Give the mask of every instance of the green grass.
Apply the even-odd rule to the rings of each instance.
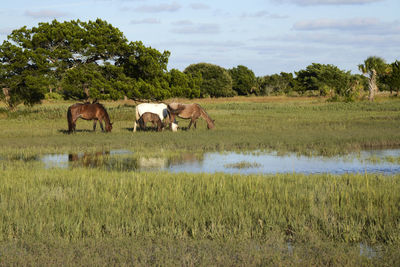
[[[66,111],[71,102],[50,103],[28,109],[22,107],[16,112],[10,112],[0,108],[0,147],[3,154],[23,153],[30,154],[58,152],[93,151],[116,149],[122,148],[145,153],[164,151],[217,151],[272,150],[297,152],[303,154],[312,154],[333,155],[370,148],[391,147],[400,145],[400,101],[396,99],[387,99],[381,102],[339,103],[326,103],[319,100],[308,100],[268,102],[249,102],[257,98],[240,99],[236,102],[208,101],[201,104],[216,122],[216,130],[207,130],[205,122],[200,119],[196,130],[174,132],[166,131],[161,133],[153,132],[131,132],[134,119],[134,105],[122,103],[105,103],[114,124],[112,133],[90,132],[92,125],[91,121],[78,120],[77,129],[82,131],[72,135],[66,134],[67,126]],[[189,121],[179,120],[180,127],[186,127]]]
[[[103,249],[114,242],[122,249],[124,243],[140,244],[144,242],[148,249],[150,240],[154,240],[153,249],[163,250],[163,244],[169,244],[177,250],[183,250],[182,243],[209,248],[227,243],[212,255],[218,257],[239,246],[240,255],[244,256],[246,251],[261,261],[262,257],[258,253],[256,244],[262,244],[260,250],[272,249],[275,239],[278,248],[283,249],[289,240],[297,250],[295,260],[317,243],[322,246],[333,247],[340,244],[354,251],[362,243],[387,250],[400,247],[399,206],[400,176],[362,175],[344,175],[340,176],[324,175],[253,175],[247,176],[220,174],[186,174],[119,172],[106,172],[95,169],[41,169],[38,162],[14,162],[1,165],[2,173],[0,180],[0,245],[0,251],[16,245],[21,253],[43,254],[49,256],[46,251],[65,246],[70,250],[73,243],[87,250],[82,256],[87,257],[98,249]],[[160,252],[156,257],[159,261],[165,257],[172,261],[171,251]],[[342,260],[347,262],[345,251],[335,248]],[[275,254],[287,260],[287,250]],[[136,251],[149,257],[145,248]],[[40,246],[28,251],[25,246]],[[193,255],[195,251],[179,251]],[[251,249],[242,244],[253,244]],[[86,242],[92,243],[89,247],[84,247]],[[319,256],[311,260],[322,260]],[[372,260],[378,261],[380,257]]]
[[[302,175],[298,174],[258,175],[199,174],[155,172],[120,172],[94,168],[44,169],[42,163],[33,159],[45,153],[80,153],[125,149],[148,157],[172,155],[179,156],[189,151],[199,155],[207,151],[236,151],[254,153],[264,150],[275,150],[280,154],[290,151],[305,154],[335,155],[369,148],[394,147],[400,145],[400,102],[396,99],[382,99],[373,103],[327,103],[317,99],[236,98],[223,100],[219,99],[201,100],[201,104],[216,122],[216,130],[207,130],[205,122],[199,121],[197,130],[170,132],[131,132],[134,118],[134,105],[121,102],[104,102],[114,124],[112,133],[91,132],[92,122],[78,120],[77,134],[67,134],[66,109],[72,102],[53,102],[31,108],[20,107],[16,112],[10,112],[0,106],[0,265],[136,265],[140,266],[157,265],[221,265],[323,266],[328,265],[396,266],[400,264],[398,252],[400,248],[400,175],[388,176],[371,174],[357,175]],[[367,244],[375,250],[372,257],[361,253],[360,244]],[[245,168],[250,162],[239,162],[235,168]],[[188,121],[180,120],[180,126],[187,126]],[[398,158],[388,158],[387,161],[396,162]]]
[[[338,244],[329,243],[318,240],[310,240],[301,246],[291,245],[280,238],[273,235],[266,240],[261,241],[247,240],[230,240],[222,242],[217,240],[173,240],[160,238],[154,239],[135,239],[131,238],[119,239],[103,239],[99,240],[89,239],[67,242],[63,240],[48,240],[12,241],[5,244],[0,243],[0,266],[7,266],[139,266],[398,266],[400,259],[397,247],[380,246],[376,257],[361,254],[360,245]]]
[[[397,176],[391,177],[371,175],[345,175],[341,176],[319,175],[312,176],[292,175],[257,176],[190,174],[115,172],[105,173],[101,170],[89,169],[59,170],[61,169],[41,170],[37,168],[22,167],[18,171],[19,164],[5,166],[1,181],[1,208],[0,239],[49,236],[53,236],[71,240],[86,238],[141,236],[176,238],[212,239],[247,238],[264,239],[272,232],[286,233],[291,239],[305,242],[309,233],[315,233],[321,237],[340,242],[358,242],[399,244],[400,239],[399,224],[400,212],[398,206],[400,197],[397,193],[400,188],[400,182]]]

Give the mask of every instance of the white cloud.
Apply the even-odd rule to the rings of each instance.
[[[180,26],[174,28],[171,32],[179,34],[217,34],[221,31],[218,24],[208,23],[204,23],[202,24],[186,24],[178,25]]]
[[[46,9],[42,9],[44,10],[34,11],[26,11],[24,15],[36,18],[53,18],[67,16],[67,13],[61,12],[54,10]]]
[[[259,18],[266,17],[268,18],[279,19],[285,18],[289,17],[285,15],[273,14],[272,14],[265,10],[261,10],[256,12],[250,13],[244,13],[240,16],[243,18]]]
[[[340,46],[342,50],[343,47],[362,48],[373,48],[380,51],[384,47],[396,47],[392,45],[400,42],[400,35],[384,36],[380,35],[368,34],[348,34],[326,33],[317,33],[310,33],[288,34],[277,36],[262,37],[252,40],[258,43],[263,43],[267,42],[271,44],[274,43],[281,43],[295,45],[315,46],[316,44],[321,45],[325,47],[334,47],[338,48]]]
[[[216,47],[223,47],[236,48],[244,46],[244,43],[242,42],[229,40],[225,41],[205,40],[189,40],[185,41],[177,41],[163,42],[160,44],[167,46],[186,46],[191,48],[195,47],[200,48],[208,47],[207,48],[211,47],[215,48]]]
[[[207,5],[202,3],[193,3],[189,5],[191,6],[190,7],[195,10],[204,10],[209,9],[211,8]]]
[[[184,26],[193,25],[194,23],[192,21],[188,20],[181,20],[179,21],[174,22],[171,24],[178,26]]]
[[[181,5],[175,2],[174,3],[168,4],[150,5],[145,5],[135,8],[135,11],[142,12],[151,13],[170,12],[175,12],[181,9]]]
[[[159,24],[161,23],[160,20],[153,18],[145,18],[147,19],[137,20],[133,20],[132,19],[131,24]]]
[[[304,31],[331,30],[344,31],[373,34],[383,35],[394,34],[400,34],[400,27],[398,21],[390,22],[383,22],[375,18],[352,18],[350,19],[327,19],[309,20],[299,21],[293,25],[293,30]]]
[[[274,0],[275,2],[284,3],[291,3],[296,4],[301,6],[318,5],[356,5],[372,3],[384,1],[385,0]]]

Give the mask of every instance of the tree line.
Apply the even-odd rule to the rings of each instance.
[[[170,51],[161,52],[151,47],[146,47],[141,41],[129,42],[120,30],[103,20],[85,22],[78,20],[59,22],[55,20],[49,23],[41,23],[30,29],[25,26],[12,32],[0,46],[0,97],[10,108],[14,108],[19,104],[33,105],[46,98],[72,99],[81,100],[91,98],[116,100],[124,98],[157,101],[173,97],[197,98],[212,97],[228,97],[238,95],[271,95],[275,94],[302,95],[306,94],[328,96],[333,100],[351,101],[357,99],[360,93],[368,90],[371,101],[377,89],[383,90],[398,91],[400,87],[400,70],[398,61],[388,65],[380,57],[371,57],[358,67],[365,75],[353,75],[348,71],[341,70],[335,66],[313,63],[305,69],[294,73],[285,73],[256,77],[253,71],[241,65],[228,70],[214,64],[202,63],[192,64],[183,71],[167,68]]]

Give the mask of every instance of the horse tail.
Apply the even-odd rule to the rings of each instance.
[[[133,128],[133,132],[136,132],[137,124],[140,117],[139,114],[138,105],[136,105],[135,110],[135,120]]]
[[[145,124],[144,119],[145,118],[141,117],[137,120],[139,125],[140,130],[144,130],[145,128]]]
[[[136,121],[138,121],[140,117],[139,115],[138,104],[135,108],[135,113]]]
[[[68,129],[69,132],[71,133],[73,130],[73,121],[72,116],[71,107],[69,107],[67,113]]]

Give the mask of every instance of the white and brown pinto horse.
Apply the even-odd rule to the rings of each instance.
[[[195,129],[196,127],[196,120],[200,117],[204,119],[207,123],[207,129],[211,129],[215,127],[214,121],[200,105],[195,103],[191,104],[171,103],[167,106],[171,118],[171,121],[175,121],[176,115],[180,118],[186,119],[190,119],[191,120],[188,126],[189,130],[192,124],[193,124]]]
[[[135,115],[136,115],[136,119],[134,123],[133,132],[136,132],[138,121],[143,114],[147,112],[152,113],[158,115],[161,121],[163,121],[167,118],[171,123],[172,121],[171,126],[172,131],[177,131],[177,129],[178,125],[172,120],[170,120],[170,115],[166,104],[162,103],[143,103],[136,106]]]

